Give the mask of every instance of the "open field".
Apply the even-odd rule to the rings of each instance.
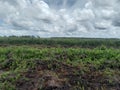
[[[0,37],[0,90],[120,90],[120,39],[96,39],[74,38],[49,38],[47,39],[24,36],[25,37]]]

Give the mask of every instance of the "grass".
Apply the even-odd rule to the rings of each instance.
[[[45,46],[42,44],[35,45],[31,43],[30,45],[25,45],[20,43],[16,44],[7,44],[3,43],[5,44],[1,44],[0,49],[0,90],[47,90],[51,88],[53,89],[50,90],[54,90],[53,88],[56,88],[56,90],[62,89],[63,90],[119,90],[120,88],[120,58],[120,49],[116,47],[113,47],[117,45],[115,45],[108,47],[105,45],[97,46],[97,44],[94,48],[84,47],[80,47],[80,44],[76,46],[67,44],[66,43],[67,47],[66,47],[62,44],[56,44],[56,46],[48,45],[48,44]],[[52,84],[50,88],[50,86],[51,82]],[[13,42],[15,43],[14,40],[13,38]]]

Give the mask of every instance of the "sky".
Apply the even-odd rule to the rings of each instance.
[[[110,38],[120,38],[120,0],[0,0],[0,36],[9,36],[14,35],[18,36],[27,35],[37,36],[44,37],[81,37]]]

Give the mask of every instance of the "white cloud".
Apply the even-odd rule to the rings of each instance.
[[[111,37],[111,34],[114,33],[113,37],[117,37],[120,38],[120,30],[119,32],[120,26],[120,9],[119,7],[120,1],[118,0],[72,0],[1,0],[0,3],[0,19],[4,21],[0,27],[0,35],[37,35],[45,37],[50,36],[67,36],[92,37]]]

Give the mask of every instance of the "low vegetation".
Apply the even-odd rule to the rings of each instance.
[[[68,38],[49,38],[47,39],[31,37],[27,37],[23,36],[25,37],[0,37],[0,86],[0,90],[119,90],[120,88],[120,47],[119,49],[120,44],[120,40],[118,39],[90,39]]]

